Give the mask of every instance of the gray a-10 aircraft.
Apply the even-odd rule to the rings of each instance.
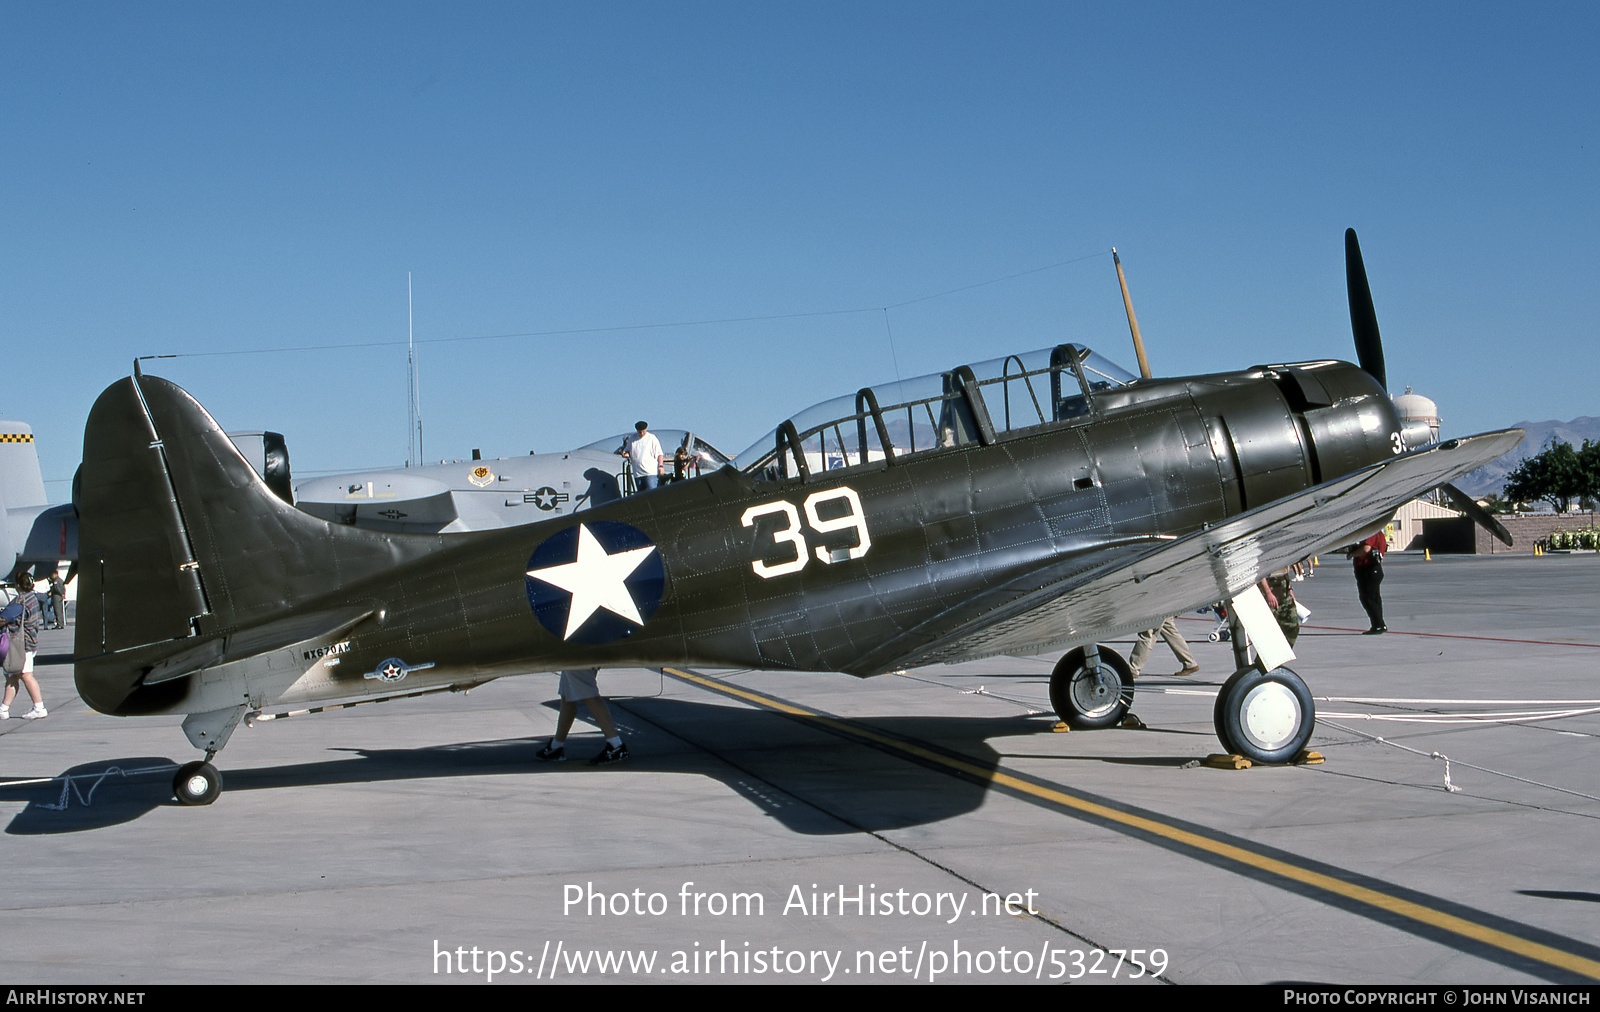
[[[497,528],[570,513],[620,498],[633,491],[633,476],[618,455],[623,436],[609,437],[571,451],[486,460],[446,462],[415,468],[366,471],[314,478],[292,487],[287,445],[281,432],[232,430],[227,434],[276,495],[308,513],[333,522],[381,530],[438,533]],[[31,568],[38,573],[77,559],[78,518],[73,504],[47,505],[31,428],[22,422],[0,421],[0,577],[10,582]],[[731,459],[691,431],[654,430],[665,446],[684,448],[689,477],[727,464]]]
[[[420,467],[324,476],[300,482],[294,488],[293,504],[304,511],[331,522],[391,531],[446,533],[511,526],[564,515],[616,500],[631,492],[632,476],[617,453],[625,438],[619,434],[570,451],[493,459],[448,462]],[[668,453],[667,464],[670,474],[673,448],[685,448],[690,476],[721,467],[731,459],[692,432],[652,429]]]
[[[1126,713],[1134,687],[1125,662],[1100,642],[1218,600],[1233,599],[1263,659],[1229,678],[1215,703],[1216,729],[1226,749],[1263,762],[1286,762],[1304,750],[1315,721],[1305,682],[1277,662],[1288,652],[1255,586],[1265,573],[1373,532],[1404,503],[1504,453],[1522,438],[1516,429],[1410,449],[1383,383],[1380,345],[1352,232],[1351,302],[1361,366],[1323,360],[1172,379],[1137,379],[1072,343],[857,392],[791,418],[720,471],[562,517],[505,529],[444,535],[382,532],[323,522],[276,497],[198,401],[173,383],[136,372],[104,391],[87,420],[79,504],[82,544],[75,682],[84,701],[108,715],[185,714],[184,732],[207,757],[180,767],[173,788],[182,803],[209,804],[222,788],[212,760],[242,718],[260,709],[474,685],[505,675],[576,668],[682,664],[873,675],[925,664],[1066,648],[1049,685],[1058,715],[1077,727],[1109,727]]]

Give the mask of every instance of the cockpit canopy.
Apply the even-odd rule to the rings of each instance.
[[[958,368],[946,372],[864,388],[856,393],[817,404],[797,414],[737,456],[733,464],[756,480],[774,480],[978,442],[981,434],[994,436],[1089,415],[1093,393],[1134,382],[1135,376],[1082,345],[1068,344]]]

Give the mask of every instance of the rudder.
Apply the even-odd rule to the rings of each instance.
[[[351,528],[337,528],[293,508],[272,492],[211,416],[190,394],[168,380],[136,373],[110,386],[97,400],[86,422],[82,477],[77,499],[80,518],[78,656],[81,660],[171,641],[221,635],[278,618],[299,604],[350,581],[369,576],[436,547],[435,539],[389,539]],[[142,657],[171,652],[134,650]]]

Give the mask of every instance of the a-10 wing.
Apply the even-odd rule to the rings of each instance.
[[[1096,641],[1156,626],[1168,616],[1229,599],[1273,571],[1345,544],[1384,523],[1405,503],[1504,454],[1521,442],[1523,430],[1511,429],[1446,442],[1410,453],[1252,510],[1222,524],[1177,539],[1124,541],[1055,559],[892,640],[852,668],[863,675],[936,663],[950,663],[1009,653],[1034,653]]]

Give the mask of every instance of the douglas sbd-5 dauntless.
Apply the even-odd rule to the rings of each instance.
[[[1098,642],[1214,601],[1233,599],[1264,660],[1230,677],[1216,701],[1216,729],[1227,750],[1272,763],[1302,752],[1315,720],[1305,683],[1275,662],[1289,655],[1254,586],[1268,571],[1366,535],[1407,501],[1503,454],[1522,438],[1516,429],[1413,449],[1384,387],[1381,350],[1353,232],[1347,234],[1352,311],[1361,366],[1325,360],[1176,379],[1136,379],[1074,344],[860,391],[792,418],[721,471],[564,517],[513,528],[445,535],[381,532],[317,520],[275,496],[208,413],[180,387],[138,372],[106,389],[89,414],[77,506],[81,520],[76,679],[83,700],[112,715],[187,714],[183,730],[207,758],[180,768],[174,792],[190,805],[214,801],[222,782],[211,760],[243,717],[262,708],[479,684],[499,676],[560,669],[680,664],[874,674],[932,663],[1070,647],[1053,672],[1050,696],[1060,716],[1076,727],[1109,727],[1125,714],[1134,688],[1125,662]]]

